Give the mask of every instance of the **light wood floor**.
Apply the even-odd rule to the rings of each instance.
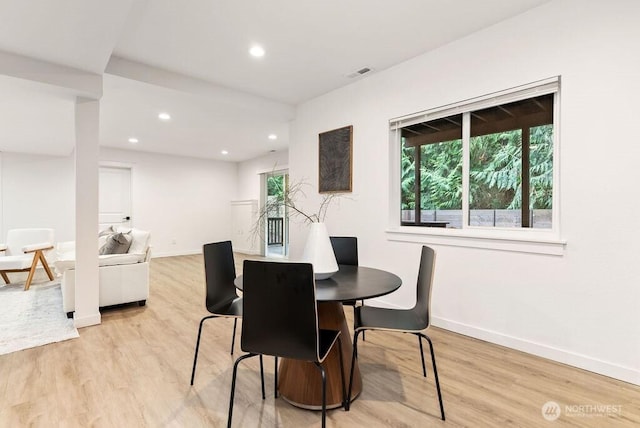
[[[151,263],[151,294],[146,307],[131,306],[102,312],[102,325],[80,329],[81,338],[0,356],[0,427],[223,427],[226,423],[233,358],[229,355],[232,321],[224,319],[208,320],[205,324],[195,385],[189,386],[194,347],[199,319],[208,314],[204,308],[203,262],[200,255],[154,259]],[[417,341],[414,336],[369,332],[360,349],[360,364],[364,386],[362,395],[352,404],[351,411],[335,410],[328,412],[328,427],[424,427],[428,426],[515,427],[562,426],[640,426],[640,387],[438,329],[433,327],[429,332],[435,347],[447,419],[440,422],[436,394],[428,356],[428,379],[422,377]],[[257,360],[245,362],[239,372],[234,417],[234,427],[295,427],[320,426],[320,413],[298,409],[273,396],[273,358],[265,358],[267,399],[261,401]],[[589,417],[564,415],[565,405],[609,404],[621,406],[621,414],[593,414]],[[564,413],[553,423],[542,418],[541,408],[548,400],[559,403]]]

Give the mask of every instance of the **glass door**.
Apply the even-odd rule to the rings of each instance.
[[[266,248],[265,253],[267,257],[288,257],[289,249],[289,231],[288,210],[286,206],[281,202],[285,200],[288,184],[288,173],[281,171],[268,174],[266,182],[267,187],[266,191],[267,205],[273,207],[267,214],[266,218],[265,233],[266,237],[265,242]]]

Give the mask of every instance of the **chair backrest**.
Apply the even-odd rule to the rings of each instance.
[[[312,265],[308,263],[286,263],[245,260],[243,267],[243,315],[241,345],[243,351],[310,361],[318,361],[318,322],[314,275]]]
[[[23,246],[47,242],[53,245],[54,243],[54,229],[46,228],[25,228],[23,229],[12,229],[7,232],[7,243],[6,241],[7,248],[6,255],[20,255],[24,254],[22,250]]]
[[[358,266],[358,258],[357,237],[335,237],[330,237],[332,247],[338,264]]]
[[[203,248],[205,270],[206,286],[206,307],[210,312],[215,313],[217,309],[224,307],[232,300],[238,297],[234,283],[236,276],[234,259],[231,241],[225,241],[221,242],[205,244]]]
[[[421,255],[417,283],[417,293],[416,304],[413,309],[413,311],[419,318],[423,322],[424,328],[428,327],[430,322],[430,311],[431,293],[435,263],[435,251],[431,248],[423,245]]]

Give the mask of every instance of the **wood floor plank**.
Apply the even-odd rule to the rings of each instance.
[[[234,359],[229,353],[233,320],[215,319],[205,321],[194,387],[189,384],[198,323],[207,313],[204,307],[205,288],[202,255],[152,259],[151,265],[151,294],[145,307],[133,305],[102,311],[102,325],[80,329],[80,338],[0,356],[0,427],[222,427],[226,425],[231,376]],[[348,413],[341,409],[328,411],[328,427],[407,427],[430,426],[469,427],[543,427],[634,427],[640,425],[640,387],[433,327],[428,332],[434,343],[447,420],[441,421],[428,351],[425,346],[428,377],[423,378],[416,336],[368,331],[365,342],[359,342],[360,367],[363,379],[363,391]],[[261,400],[258,358],[243,362],[239,370],[233,427],[320,427],[320,413],[301,409],[273,397],[273,358],[265,357],[266,400]],[[565,405],[611,404],[622,406],[622,414],[566,415]],[[553,423],[543,420],[541,408],[549,400],[560,404],[563,414]],[[242,355],[238,328],[235,357]],[[236,255],[236,265],[239,274],[244,256]],[[346,310],[347,319],[351,322],[352,311]],[[32,288],[39,286],[37,276]]]

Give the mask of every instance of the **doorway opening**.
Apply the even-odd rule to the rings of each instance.
[[[272,202],[283,201],[286,199],[286,193],[288,189],[288,183],[289,177],[287,171],[280,171],[267,174],[266,185],[266,200],[268,204],[274,207],[267,214],[264,227],[266,232],[265,247],[265,255],[268,257],[277,257],[286,258],[289,254],[289,228],[288,209],[283,203],[277,204],[272,204]]]

